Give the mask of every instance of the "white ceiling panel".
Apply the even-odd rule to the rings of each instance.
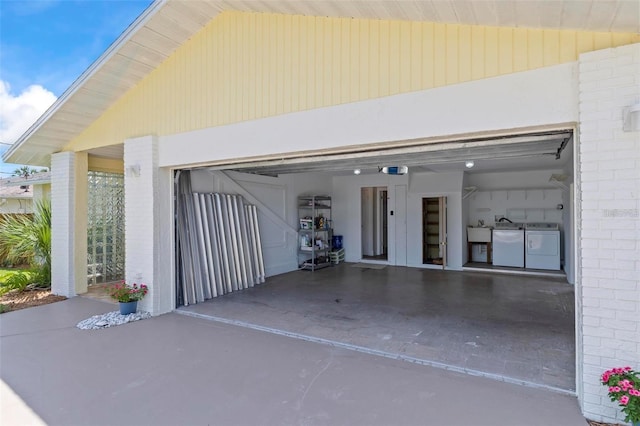
[[[588,19],[588,25],[599,28],[610,28],[616,19],[619,3],[615,1],[606,1],[602,1],[594,2],[590,11]]]
[[[124,56],[130,59],[134,59],[139,62],[150,67],[155,68],[167,58],[169,54],[162,51],[158,51],[147,45],[145,40],[141,40],[141,38],[137,37],[138,42],[133,40],[126,44],[120,49],[119,53]]]
[[[454,10],[456,18],[463,23],[477,22],[477,19],[475,15],[475,10],[472,3],[481,4],[484,2],[473,2],[469,0],[461,0],[451,4]]]

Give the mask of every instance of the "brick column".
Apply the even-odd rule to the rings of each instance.
[[[51,195],[52,217],[52,293],[70,297],[87,292],[87,190],[88,186],[87,171],[88,157],[86,153],[63,152],[51,155]]]
[[[616,404],[608,400],[606,388],[599,383],[600,374],[606,369],[628,365],[640,370],[640,131],[623,132],[623,112],[625,108],[640,101],[640,43],[613,49],[607,49],[580,55],[579,68],[580,111],[577,192],[579,217],[577,287],[577,368],[578,394],[585,416],[592,419],[619,422],[623,419]]]
[[[171,311],[175,308],[175,295],[173,273],[174,253],[172,243],[173,227],[171,202],[173,188],[171,170],[158,168],[158,148],[157,137],[147,136],[124,141],[125,190],[125,276],[128,283],[143,283],[149,286],[150,292],[140,305],[140,309],[145,310],[157,315]]]

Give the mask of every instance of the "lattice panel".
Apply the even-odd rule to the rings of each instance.
[[[88,176],[88,283],[93,284],[120,280],[124,278],[125,255],[124,234],[125,219],[124,214],[124,174],[89,171]]]

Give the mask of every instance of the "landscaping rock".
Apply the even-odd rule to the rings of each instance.
[[[77,328],[84,330],[93,330],[107,328],[124,324],[144,319],[151,318],[150,312],[141,311],[126,315],[121,315],[118,310],[104,314],[93,316],[78,323]]]

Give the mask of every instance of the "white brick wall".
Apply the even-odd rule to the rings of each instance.
[[[87,160],[87,153],[63,152],[51,155],[51,190],[52,224],[52,293],[72,297],[79,293],[86,293],[87,283]]]
[[[171,273],[174,260],[174,251],[172,245],[172,235],[173,223],[171,213],[172,181],[171,172],[167,169],[158,168],[158,151],[156,137],[148,136],[124,141],[125,188],[125,278],[128,283],[144,283],[149,286],[150,292],[140,305],[140,309],[146,310],[157,316],[175,309],[175,301],[174,281]],[[135,176],[127,170],[132,166],[139,166],[139,176]]]
[[[585,416],[591,419],[621,422],[623,418],[616,405],[608,400],[606,388],[599,383],[599,376],[605,369],[629,365],[640,370],[640,132],[623,132],[623,108],[640,101],[640,43],[619,48],[602,50],[581,55],[579,61],[580,110],[577,194],[581,212],[578,218],[580,231],[579,246],[579,285],[577,289],[578,392]]]

